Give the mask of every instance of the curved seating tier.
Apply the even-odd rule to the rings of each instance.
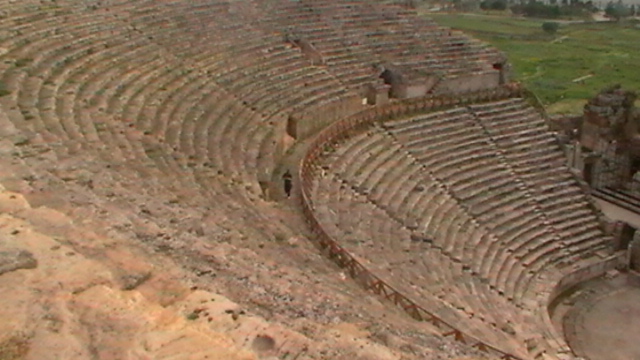
[[[460,33],[440,27],[432,21],[416,16],[415,12],[399,6],[382,5],[360,0],[354,0],[345,2],[304,0],[300,1],[263,2],[260,6],[265,14],[263,24],[294,39],[302,39],[313,45],[322,56],[328,70],[349,87],[358,87],[381,80],[377,78],[376,68],[379,64],[390,63],[432,76],[447,77],[475,73],[494,73],[493,64],[501,61],[501,56],[498,52],[475,40],[469,38]]]
[[[322,224],[329,227],[331,235],[340,240],[342,245],[359,259],[363,265],[413,299],[421,299],[417,302],[427,308],[433,309],[446,320],[459,324],[477,337],[486,339],[491,343],[508,344],[512,342],[504,331],[512,331],[514,324],[526,324],[531,321],[520,317],[515,306],[490,287],[489,280],[480,276],[462,263],[452,252],[456,238],[465,232],[480,239],[488,233],[455,213],[460,211],[452,199],[436,184],[426,182],[423,177],[427,174],[380,130],[359,136],[348,146],[341,147],[328,158],[324,177],[318,181],[313,204]],[[524,326],[517,331],[522,338],[531,339],[532,332]],[[515,316],[509,318],[494,318],[500,312],[510,308]],[[514,353],[520,351],[515,343],[510,350]],[[383,187],[387,184],[401,184],[396,188]],[[489,326],[491,330],[483,332],[483,326]],[[455,284],[465,284],[457,289]],[[381,187],[387,191],[379,192]]]
[[[599,246],[604,246],[601,242],[602,236],[595,214],[590,208],[587,199],[579,187],[575,179],[565,166],[565,159],[552,134],[548,132],[544,120],[521,99],[513,99],[495,104],[491,107],[480,105],[470,107],[478,122],[494,142],[503,152],[505,157],[512,165],[514,171],[532,191],[531,196],[535,199],[546,216],[549,224],[561,237],[574,257],[591,254]],[[558,171],[559,167],[565,171]]]
[[[543,351],[545,325],[531,319],[546,309],[544,294],[548,294],[562,276],[569,273],[568,264],[579,265],[582,259],[598,258],[608,241],[586,197],[561,161],[562,154],[540,115],[521,98],[461,107],[385,122],[347,140],[324,154],[322,175],[317,176],[312,199],[313,207],[322,226],[364,265],[415,302],[423,301],[445,319],[453,319],[481,339],[509,346],[517,353]],[[469,324],[464,316],[469,313],[485,315]],[[406,259],[417,254],[423,262]],[[527,324],[514,330],[511,324]],[[435,269],[429,264],[441,264]],[[491,314],[501,314],[497,320]]]
[[[7,14],[0,22],[0,29],[11,36],[2,37],[2,59],[0,81],[9,94],[0,98],[0,102],[17,128],[43,137],[46,141],[79,144],[82,148],[95,147],[111,150],[104,153],[115,161],[134,159],[145,152],[126,135],[136,130],[144,134],[150,142],[156,142],[186,158],[189,165],[203,165],[255,192],[259,192],[258,179],[269,177],[277,157],[277,130],[291,113],[304,109],[322,109],[353,95],[324,69],[311,66],[298,49],[293,48],[278,35],[261,29],[224,2],[198,1],[169,1],[159,4],[154,1],[109,1],[93,4],[71,1],[58,1],[49,12],[43,13],[39,4],[26,1],[19,4],[4,4],[2,10]]]
[[[2,38],[2,84],[10,93],[1,99],[12,120],[21,128],[43,134],[50,140],[100,143],[110,137],[119,142],[121,156],[131,149],[107,128],[113,124],[132,126],[185,155],[190,161],[208,165],[257,189],[257,178],[267,178],[274,165],[279,147],[277,131],[292,113],[322,113],[323,109],[343,109],[339,104],[353,103],[358,94],[350,89],[365,83],[380,82],[372,63],[391,60],[428,68],[433,71],[456,67],[469,74],[491,65],[489,60],[496,52],[473,40],[441,28],[401,7],[372,5],[361,0],[342,3],[327,1],[316,2],[262,1],[233,2],[201,0],[140,1],[114,0],[91,4],[69,0],[62,0],[48,8],[37,2],[8,3],[3,5],[4,16],[0,26],[8,35]],[[329,66],[313,66],[301,50],[286,40],[290,31],[312,40],[323,53]],[[308,121],[324,121],[319,117],[310,115]],[[229,138],[235,139],[229,147],[222,143]],[[475,65],[468,63],[472,52]]]

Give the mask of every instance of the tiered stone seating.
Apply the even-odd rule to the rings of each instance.
[[[101,109],[106,104],[123,103],[130,99],[124,94],[139,95],[138,103],[155,97],[145,89],[129,91],[128,84],[133,83],[139,84],[142,77],[132,77],[131,67],[146,74],[158,69],[157,73],[150,77],[154,81],[166,74],[152,55],[163,51],[159,48],[148,44],[140,37],[131,41],[123,41],[127,36],[118,25],[100,21],[100,17],[89,14],[79,14],[75,16],[42,17],[38,20],[28,15],[23,16],[30,21],[22,27],[14,27],[11,21],[16,21],[19,17],[8,17],[2,25],[5,31],[15,32],[16,36],[3,37],[3,47],[8,50],[4,55],[5,61],[2,74],[3,83],[11,93],[3,99],[3,107],[10,109],[10,118],[17,127],[27,132],[36,133],[51,142],[64,141],[68,147],[66,154],[79,149],[99,151],[113,163],[118,163],[135,158],[144,162],[150,153],[141,147],[140,138],[130,139],[120,116],[138,121],[138,113],[118,114],[115,108]],[[177,174],[170,179],[181,181],[188,178],[167,152],[167,148],[149,157],[160,168],[167,168],[167,174],[153,176],[162,179],[171,174]],[[82,12],[84,6],[70,10]],[[128,102],[123,108],[130,109]]]
[[[275,166],[277,142],[289,114],[321,112],[358,95],[354,89],[377,81],[375,65],[390,61],[446,76],[487,71],[496,52],[425,20],[417,20],[414,12],[392,6],[386,7],[362,1],[252,1],[242,2],[166,0],[80,2],[71,0],[57,0],[52,11],[43,13],[40,1],[1,2],[0,37],[0,81],[8,93],[0,98],[2,128],[16,128],[22,142],[49,152],[52,165],[72,160],[103,164],[116,184],[130,182],[148,184],[148,193],[205,207],[213,203],[247,208],[258,192],[258,179],[270,176]],[[348,141],[326,158],[326,175],[316,183],[312,201],[324,227],[381,277],[468,332],[515,354],[526,354],[525,343],[537,338],[540,329],[528,316],[534,283],[562,263],[589,256],[604,243],[594,215],[570,175],[544,164],[561,160],[542,119],[518,99],[430,114],[385,124]],[[326,66],[314,66],[286,38],[289,31],[312,42],[325,58]],[[102,199],[110,199],[109,189],[91,189]],[[27,167],[43,165],[33,159],[23,159]]]
[[[588,203],[586,196],[580,189],[572,174],[566,168],[564,159],[554,138],[548,131],[543,119],[522,99],[512,99],[501,103],[473,106],[471,108],[478,121],[497,145],[504,150],[505,157],[522,180],[531,187],[533,196],[546,216],[549,225],[557,231],[568,251],[569,261],[576,257],[591,256],[595,249],[606,247],[595,215]]]
[[[150,114],[150,102],[163,98],[154,92],[169,91],[177,99],[174,89],[160,88],[174,82],[179,72],[166,71],[171,68],[170,57],[160,58],[164,50],[140,36],[130,36],[126,28],[106,16],[83,13],[83,5],[68,10],[81,13],[76,16],[61,15],[30,22],[22,28],[12,28],[17,34],[1,45],[8,50],[4,55],[5,61],[2,71],[2,83],[11,94],[0,100],[16,128],[32,134],[37,133],[46,141],[66,144],[59,153],[67,155],[82,150],[96,151],[109,163],[132,162],[147,164],[136,167],[144,169],[153,163],[160,168],[164,168],[155,160],[160,160],[168,149],[155,153],[152,160],[140,140],[128,127],[138,125],[142,128],[147,125],[189,155],[193,151],[190,136],[184,132],[170,133],[176,124],[194,132],[189,122],[174,121],[171,126],[154,123],[155,116],[143,120],[144,115]],[[200,188],[185,171],[171,159],[165,159],[168,165],[164,179],[180,180],[191,179],[190,188]],[[197,104],[201,97],[189,99]],[[236,171],[242,168],[234,164],[232,168]],[[222,92],[211,88],[213,94]],[[118,11],[114,5],[110,10]],[[183,106],[182,112],[189,108]]]
[[[197,59],[185,59],[185,52],[172,52],[173,56],[180,57],[182,61],[190,63],[186,78],[183,69],[182,78],[178,85],[185,97],[181,97],[169,91],[171,97],[152,113],[157,113],[160,118],[173,119],[185,116],[192,117],[182,122],[179,127],[171,129],[172,136],[168,140],[173,144],[179,143],[178,149],[201,161],[205,160],[204,155],[208,153],[210,157],[206,163],[223,169],[226,174],[240,175],[245,183],[254,182],[259,168],[254,165],[250,167],[245,166],[243,158],[237,155],[249,153],[256,156],[256,150],[266,137],[267,132],[262,126],[254,126],[261,121],[259,115],[243,106],[233,94],[228,94],[216,84],[213,77],[214,71],[201,64],[196,63]],[[184,34],[166,26],[163,31],[154,32],[154,24],[148,19],[161,19],[172,18],[166,14],[158,13],[154,7],[149,11],[142,12],[146,15],[133,21],[142,29],[154,34],[153,40],[168,48],[171,41],[194,42]],[[227,147],[220,139],[230,135],[239,135],[243,139]],[[194,50],[188,47],[178,49],[183,51]],[[192,130],[197,128],[198,132],[191,136]],[[188,105],[194,102],[199,103],[196,107]],[[167,124],[165,119],[158,124]],[[217,103],[214,98],[220,99],[221,103]],[[175,11],[179,9],[172,8],[168,10]],[[198,110],[199,116],[193,115]],[[232,130],[233,134],[224,133]],[[166,90],[167,85],[160,88]]]
[[[317,3],[309,4],[298,4],[283,2],[278,3],[272,2],[265,2],[261,5],[266,9],[266,16],[263,23],[267,26],[282,32],[294,32],[290,36],[302,38],[314,45],[322,54],[333,75],[346,86],[357,88],[365,83],[377,80],[369,67],[362,65],[371,60],[369,52],[367,48],[359,44],[357,39],[358,33],[342,29],[337,29],[331,26],[327,26],[326,18],[316,10],[316,6],[321,6]]]
[[[444,320],[461,325],[473,335],[504,346],[515,354],[524,353],[521,345],[504,331],[517,331],[520,336],[528,337],[524,324],[529,320],[517,317],[494,316],[513,306],[493,293],[487,285],[464,269],[460,263],[453,262],[437,248],[429,245],[414,234],[401,223],[390,217],[386,211],[370,201],[368,196],[356,190],[358,186],[333,173],[330,168],[314,187],[314,208],[322,224],[331,235],[341,240],[341,244],[365,266],[382,279],[390,283],[404,294],[410,294],[421,306],[435,310]]]
[[[437,254],[440,272],[448,272],[442,280],[455,287],[453,300],[439,292],[436,298],[445,303],[451,303],[475,313],[498,313],[518,324],[532,324],[512,334],[496,325],[498,319],[482,318],[481,325],[469,325],[471,329],[482,328],[476,335],[504,343],[508,337],[528,344],[544,344],[545,324],[519,317],[540,312],[539,289],[550,291],[558,278],[567,273],[566,261],[579,262],[581,257],[593,256],[605,245],[606,237],[578,185],[570,181],[570,171],[554,164],[539,166],[546,160],[561,160],[562,152],[550,145],[551,136],[541,116],[519,98],[491,103],[462,107],[386,122],[346,141],[325,156],[324,175],[339,185],[324,189],[320,179],[315,193],[324,205],[316,209],[318,215],[327,210],[334,216],[326,219],[326,226],[334,226],[336,240],[349,239],[352,229],[363,224],[356,237],[373,247],[383,244],[385,249],[393,247],[387,234],[374,228],[374,223],[382,223],[382,213],[405,230],[395,241],[398,250],[378,255],[380,260],[372,260],[374,253],[362,248],[351,248],[353,254],[367,258],[373,268],[380,262],[390,262],[397,255],[402,258],[402,246],[407,236],[425,246],[423,254]],[[525,133],[532,133],[531,139],[546,137],[548,147],[542,152],[527,148],[533,160],[538,152],[543,154],[537,168],[520,163],[519,153],[510,154],[506,147]],[[532,124],[533,130],[522,131],[504,127],[501,133],[493,132],[485,122],[499,119],[503,112],[505,121],[520,113],[529,116],[518,122]],[[389,283],[394,284],[410,277],[403,273],[403,261],[391,264],[394,274]],[[565,188],[549,196],[547,177],[554,171],[563,174],[552,178]],[[553,204],[569,203],[581,198],[579,205],[565,206],[560,220]],[[373,224],[362,218],[354,219],[346,214],[366,213],[375,212]],[[586,214],[590,215],[577,226],[589,228],[572,235],[571,230]],[[584,246],[584,231],[594,237],[588,249]],[[413,300],[425,297],[409,288],[402,288],[416,296]],[[340,223],[340,210],[347,223],[336,226],[329,223]],[[351,202],[370,210],[349,208]],[[486,309],[486,303],[501,304],[493,309]],[[533,345],[534,353],[543,349]],[[468,283],[461,284],[459,278],[465,278]],[[343,195],[345,191],[351,192],[352,196]],[[431,273],[425,269],[418,274]],[[337,201],[341,196],[349,199]]]
[[[489,278],[497,273],[497,283],[491,283],[510,298],[520,299],[522,294],[517,292],[514,287],[520,281],[524,281],[545,268],[550,260],[548,253],[561,254],[556,244],[559,240],[558,236],[544,227],[545,218],[541,216],[535,202],[531,201],[528,189],[514,179],[516,174],[497,155],[496,148],[487,140],[482,128],[475,124],[472,116],[463,108],[416,118],[398,123],[388,123],[389,131],[433,176],[444,183],[449,193],[465,206],[470,216],[487,228],[500,239],[501,246],[495,246],[495,239],[488,243],[479,243],[479,247],[490,247],[480,258],[490,263],[474,269]],[[472,253],[466,261],[475,261]],[[513,258],[522,260],[512,265]]]
[[[158,11],[153,17],[147,12],[135,22],[142,28],[150,27],[149,31],[156,31],[153,25],[163,18],[171,18],[178,7],[182,13],[190,13],[194,15],[184,26],[186,31],[177,32],[173,29],[154,34],[153,40],[167,47],[178,41],[216,41],[216,47],[203,47],[193,46],[171,50],[173,54],[188,62],[234,96],[243,104],[259,115],[260,119],[251,120],[236,128],[242,136],[247,136],[250,140],[236,144],[249,144],[250,148],[243,148],[242,153],[251,154],[249,171],[265,174],[272,168],[276,142],[272,126],[286,118],[288,113],[322,107],[352,96],[337,80],[322,69],[312,67],[299,51],[284,42],[281,36],[264,32],[251,26],[252,20],[242,18],[242,12],[235,13],[223,18],[210,7],[208,2],[174,2],[170,12],[165,14]],[[209,36],[209,34],[226,34],[231,28],[234,36]],[[255,120],[269,125],[253,126]]]
[[[434,22],[418,18],[413,11],[389,5],[382,6],[363,1],[339,2],[298,1],[264,4],[263,11],[266,15],[264,24],[274,29],[308,41],[322,54],[330,72],[348,86],[356,88],[377,81],[375,67],[382,63],[392,63],[425,73],[443,77],[496,72],[491,65],[500,59],[500,55],[480,42],[468,38],[459,33],[438,27]]]

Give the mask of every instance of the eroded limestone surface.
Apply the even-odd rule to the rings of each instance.
[[[33,269],[37,267],[37,261],[30,252],[23,250],[18,250],[14,249],[12,250],[0,251],[0,275],[9,272],[20,269]]]

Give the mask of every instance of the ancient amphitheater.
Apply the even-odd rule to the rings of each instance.
[[[406,6],[360,0],[1,0],[0,5],[0,192],[0,245],[0,351],[20,359],[130,359],[569,359],[575,357],[547,311],[557,295],[584,279],[614,268],[619,263],[600,215],[566,161],[539,108],[524,89],[509,80],[509,66],[503,54],[463,34],[438,26]],[[293,198],[285,199],[280,178],[286,169],[295,173]]]

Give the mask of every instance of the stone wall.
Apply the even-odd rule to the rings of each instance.
[[[298,140],[303,139],[318,132],[321,129],[325,127],[337,119],[341,119],[354,114],[366,108],[362,102],[363,98],[356,95],[350,95],[339,99],[335,99],[320,106],[301,110],[291,115],[297,122],[295,138]]]
[[[500,72],[496,71],[491,71],[489,72],[462,75],[455,77],[443,79],[437,86],[436,89],[438,93],[444,93],[459,94],[467,92],[478,91],[493,88],[500,86]]]
[[[636,97],[633,92],[623,90],[618,86],[614,86],[599,93],[585,105],[583,118],[580,130],[580,146],[585,150],[584,155],[589,156],[590,170],[590,186],[597,188],[612,187],[630,190],[632,177],[632,165],[634,158],[638,155],[634,145],[638,140],[638,129],[635,109],[633,104]],[[574,164],[582,165],[580,161],[573,161]]]
[[[393,86],[393,96],[399,98],[414,98],[422,96],[425,96],[430,88],[427,83],[419,83],[415,84],[401,84]]]
[[[626,266],[626,251],[621,251],[600,261],[595,262],[587,266],[582,267],[564,277],[557,283],[549,297],[549,305],[553,304],[554,300],[568,290],[581,283],[602,275],[606,273],[607,271]]]
[[[547,310],[545,314],[540,314],[542,321],[546,323],[548,333],[544,335],[548,343],[557,344],[560,353],[570,354],[571,351],[566,344],[562,335],[557,333],[550,317],[563,294],[570,290],[580,283],[590,280],[603,275],[608,271],[626,266],[626,252],[621,251],[613,255],[600,261],[595,261],[588,265],[582,267],[560,279],[548,297]]]
[[[438,82],[438,78],[434,76],[430,77],[426,77],[422,78],[420,82],[405,83],[394,84],[391,92],[393,97],[404,99],[425,96],[433,87]]]

